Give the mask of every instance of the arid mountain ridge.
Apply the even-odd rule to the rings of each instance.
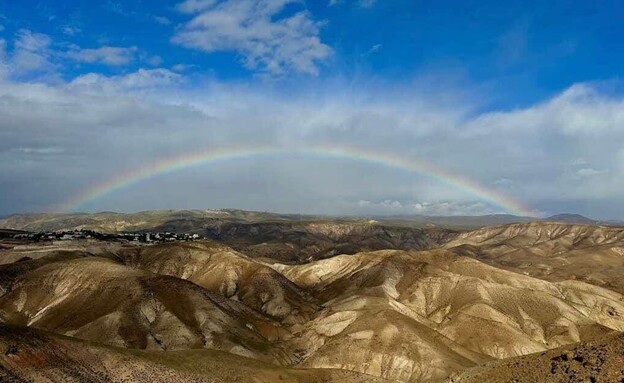
[[[129,214],[107,212],[91,214],[36,214],[14,215],[0,221],[0,228],[30,231],[93,230],[107,233],[132,232],[171,232],[197,234],[220,241],[252,257],[266,257],[286,262],[303,263],[336,255],[387,249],[421,250],[439,247],[453,238],[460,232],[494,225],[530,222],[530,218],[505,215],[498,215],[471,217],[449,217],[399,216],[374,219],[365,218],[292,215],[226,209],[222,210],[175,210],[149,211]],[[551,217],[559,222],[578,223],[598,222],[578,215],[560,215]]]
[[[151,245],[90,240],[29,243],[25,240],[5,240],[0,249],[0,347],[0,379],[53,381],[137,381],[137,373],[152,376],[154,381],[301,381],[393,382],[552,381],[618,381],[624,378],[624,371],[618,370],[618,352],[624,345],[624,287],[620,281],[623,270],[624,228],[549,222],[518,223],[461,231],[439,228],[415,228],[371,222],[286,221],[280,222],[221,222],[210,230],[224,242],[208,240]],[[287,257],[275,250],[284,247],[293,249]],[[311,256],[308,251],[315,246],[322,250]]]
[[[41,213],[15,214],[0,218],[0,228],[33,231],[49,231],[79,229],[87,229],[104,232],[116,232],[150,230],[168,225],[178,232],[200,233],[204,227],[223,222],[231,223],[292,222],[325,222],[338,223],[377,222],[386,226],[395,226],[421,228],[426,227],[435,227],[459,230],[471,230],[489,226],[540,221],[611,226],[624,226],[622,221],[606,221],[596,220],[576,214],[559,214],[544,218],[527,217],[502,214],[475,216],[432,216],[410,215],[370,216],[340,216],[318,215],[286,214],[228,209],[209,209],[207,210],[152,210],[133,213],[104,212],[94,213]]]

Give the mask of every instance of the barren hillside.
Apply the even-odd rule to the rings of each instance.
[[[558,223],[545,223],[518,224],[484,228],[474,231],[462,233],[444,246],[457,253],[477,259],[494,266],[551,281],[579,280],[624,293],[624,228]]]
[[[615,229],[575,227],[547,224],[498,227],[462,235],[442,248],[422,251],[383,250],[340,255],[299,265],[249,257],[221,243],[210,241],[178,242],[159,245],[81,241],[8,244],[0,251],[1,275],[0,320],[14,330],[27,327],[89,341],[99,367],[103,358],[131,357],[140,372],[147,358],[166,374],[192,373],[183,379],[206,379],[203,375],[174,365],[180,354],[194,362],[218,356],[225,365],[235,365],[237,358],[251,358],[253,368],[283,372],[286,379],[292,371],[330,381],[339,375],[357,381],[373,381],[377,378],[398,382],[430,382],[443,380],[489,362],[538,353],[624,331],[624,297],[618,292],[577,280],[554,279],[550,281],[488,265],[477,260],[476,249],[486,245],[489,252],[529,243],[547,254],[554,249],[616,246],[622,235]],[[54,351],[74,343],[45,335],[47,342],[53,342],[54,364],[66,354],[68,364],[81,363],[88,355]],[[35,377],[39,372],[17,366],[9,354],[4,357],[6,372]],[[314,230],[328,237],[345,236],[340,226],[318,225]],[[97,370],[104,377],[119,371]],[[96,344],[120,347],[112,350]],[[462,243],[470,240],[480,245]]]
[[[574,382],[621,382],[624,378],[624,336],[621,332],[596,339],[543,352],[491,363],[470,369],[446,380],[447,383],[480,383],[484,382],[499,383],[513,382],[522,383],[542,382],[547,383]]]

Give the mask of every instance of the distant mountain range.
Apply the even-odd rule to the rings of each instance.
[[[543,219],[545,221],[560,222],[579,224],[601,225],[606,226],[619,226],[624,225],[624,221],[614,220],[609,220],[605,221],[601,220],[596,220],[577,214],[557,214],[559,215],[554,215],[547,218]]]
[[[520,216],[505,214],[500,214],[476,216],[432,216],[410,215],[383,216],[374,218],[382,222],[411,226],[418,225],[433,225],[446,228],[471,230],[476,228],[489,226],[540,221],[549,222],[559,222],[575,224],[581,224],[611,226],[619,226],[624,225],[624,221],[612,220],[596,220],[577,214],[563,213],[543,218]]]
[[[0,228],[7,229],[33,231],[47,231],[87,229],[105,232],[132,232],[165,229],[181,233],[197,233],[204,232],[206,228],[227,223],[243,224],[312,222],[317,223],[329,222],[336,223],[374,223],[389,227],[426,228],[441,228],[455,230],[473,230],[481,227],[540,221],[611,226],[624,226],[623,221],[602,221],[589,218],[576,214],[558,214],[546,218],[526,217],[502,214],[477,216],[432,216],[410,215],[376,216],[340,216],[285,214],[228,209],[217,209],[215,210],[155,210],[132,213],[102,212],[96,213],[55,213],[15,214],[0,220]]]
[[[376,216],[371,218],[386,224],[391,224],[403,226],[418,227],[425,226],[435,226],[460,230],[469,230],[486,226],[501,225],[505,224],[529,222],[539,220],[539,218],[518,216],[505,214],[496,214],[492,215],[472,216],[440,216],[408,215]]]
[[[599,221],[577,214],[557,214],[544,219],[546,221],[551,221],[571,223],[580,224],[594,224]]]

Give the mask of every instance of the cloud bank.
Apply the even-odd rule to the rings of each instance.
[[[479,103],[479,92],[462,88],[434,91],[415,80],[399,84],[355,83],[343,88],[340,79],[315,86],[310,92],[301,83],[295,88],[283,83],[219,81],[166,68],[141,69],[111,76],[92,72],[63,80],[59,73],[66,59],[120,66],[134,56],[134,50],[78,49],[59,48],[48,36],[21,29],[10,44],[0,39],[0,170],[0,213],[46,210],[115,175],[167,157],[210,148],[262,145],[282,146],[290,148],[325,145],[354,147],[428,161],[523,202],[538,214],[572,210],[602,218],[623,217],[624,177],[624,100],[618,82],[578,83],[533,105],[511,110],[488,109]],[[189,169],[145,181],[84,206],[85,210],[226,207],[308,213],[351,214],[486,214],[503,212],[462,189],[423,176],[365,163],[293,156],[227,162]],[[316,53],[293,60],[273,42],[275,38],[293,42],[304,39],[323,52],[317,37],[319,27],[304,11],[272,19],[287,2],[275,1],[263,17],[247,24],[250,4],[242,3],[231,16],[231,29],[221,27],[221,41],[203,40],[210,49],[237,49],[252,63],[276,74],[288,68],[313,74],[316,69]],[[183,2],[179,9],[194,18],[179,33],[196,30],[201,36],[213,26],[215,15],[235,5],[198,0]],[[247,45],[248,28],[266,32],[266,39]]]

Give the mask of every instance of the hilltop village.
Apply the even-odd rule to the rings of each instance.
[[[148,244],[154,244],[178,241],[191,241],[205,238],[197,234],[164,232],[126,233],[103,233],[91,230],[74,230],[72,231],[52,231],[29,233],[18,233],[11,236],[14,239],[26,239],[32,241],[66,241],[92,239],[106,241],[124,241]]]

